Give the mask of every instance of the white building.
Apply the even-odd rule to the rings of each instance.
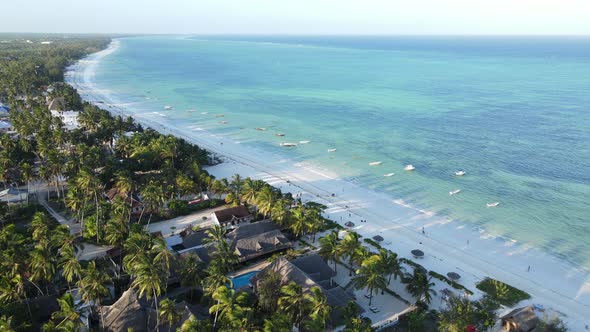
[[[59,117],[64,125],[64,128],[71,130],[77,128],[79,128],[79,124],[78,120],[79,112],[73,111],[63,111],[51,110],[51,115],[55,117]]]

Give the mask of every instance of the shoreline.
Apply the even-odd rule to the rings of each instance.
[[[236,173],[265,181],[287,192],[305,192],[303,199],[316,201],[327,206],[326,215],[341,224],[349,220],[355,223],[354,230],[367,239],[379,233],[386,239],[383,246],[397,253],[401,257],[411,258],[410,250],[418,248],[426,252],[426,257],[419,262],[425,267],[443,274],[453,271],[458,272],[462,277],[459,283],[478,294],[475,283],[487,276],[500,280],[531,294],[532,299],[521,304],[536,303],[562,312],[569,316],[564,319],[573,330],[583,330],[588,321],[585,313],[590,311],[590,273],[532,247],[503,239],[471,229],[469,225],[405,206],[385,195],[340,179],[334,174],[288,160],[283,157],[260,152],[209,132],[195,129],[171,128],[149,118],[151,114],[135,114],[104,94],[91,83],[95,66],[100,59],[116,51],[120,41],[114,40],[108,48],[90,56],[70,67],[66,76],[67,82],[77,88],[83,98],[112,113],[131,116],[139,123],[165,134],[170,134],[184,139],[223,157],[224,163],[206,169],[217,177],[230,177]],[[436,290],[440,292],[441,284],[437,282]],[[366,219],[367,223],[360,223],[359,219]],[[423,226],[427,234],[420,233]],[[531,272],[525,271],[530,264]]]

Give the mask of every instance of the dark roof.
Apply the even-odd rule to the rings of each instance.
[[[182,231],[180,235],[182,239],[182,246],[186,249],[191,248],[202,245],[204,239],[208,238],[207,232],[206,234],[207,229],[200,229],[196,231],[190,229],[186,229],[188,230]]]
[[[246,223],[242,224],[228,234],[228,238],[234,241],[245,238],[255,235],[264,233],[276,230],[280,230],[280,226],[270,221],[266,220],[253,223]]]
[[[240,261],[245,261],[274,252],[286,249],[293,245],[284,235],[280,230],[280,226],[270,221],[261,221],[259,222],[242,224],[227,235],[232,245],[236,252],[240,257]]]
[[[200,261],[206,264],[209,264],[211,260],[211,257],[214,251],[215,246],[207,246],[203,247],[197,248],[192,248],[183,252],[179,253],[179,256],[183,257],[191,255],[196,255]]]
[[[232,220],[234,217],[237,218],[243,218],[249,216],[250,214],[248,210],[245,206],[241,205],[240,206],[232,207],[226,209],[215,211],[214,213],[217,219],[220,223],[228,222]]]
[[[317,282],[329,280],[336,275],[333,269],[326,263],[322,257],[316,254],[298,257],[290,262],[296,266]]]
[[[280,230],[273,230],[271,231],[246,237],[233,241],[233,246],[241,261],[245,261],[264,255],[289,248],[293,245],[283,234]]]
[[[136,290],[131,288],[124,292],[118,300],[112,305],[99,307],[99,312],[102,317],[103,327],[103,331],[113,332],[120,331],[127,331],[131,329],[136,332],[145,331],[151,331],[155,330],[156,320],[156,313],[155,309],[151,307],[150,303],[144,299],[140,299]]]
[[[539,322],[539,318],[535,312],[533,306],[527,306],[512,310],[507,314],[501,317],[502,322],[504,327],[506,331],[523,332],[530,332],[537,331],[537,326]]]
[[[266,271],[273,271],[279,274],[282,284],[286,284],[292,281],[300,285],[307,291],[316,286],[320,287],[326,296],[329,304],[333,307],[344,307],[350,300],[354,300],[354,296],[346,292],[343,288],[336,286],[329,289],[325,287],[329,280],[325,280],[320,283],[317,282],[304,271],[294,264],[294,261],[288,261],[285,257],[280,257],[269,265],[260,273],[259,273],[250,280],[252,284],[256,285],[258,281],[262,279]],[[317,254],[316,253],[308,256],[318,256],[319,259],[313,257],[307,260],[300,260],[299,265],[303,262],[307,263],[316,262],[318,265],[316,271],[321,274],[321,271],[331,269]]]

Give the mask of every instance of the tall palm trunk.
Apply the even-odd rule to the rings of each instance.
[[[160,326],[159,319],[159,313],[158,306],[157,295],[155,289],[153,290],[154,296],[154,300],[156,312],[156,319],[157,323],[156,327],[156,331],[159,332],[159,324]]]

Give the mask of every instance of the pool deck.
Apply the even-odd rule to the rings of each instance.
[[[227,276],[231,278],[239,276],[249,272],[256,271],[260,271],[267,267],[267,266],[271,264],[271,262],[265,261],[258,263],[239,270],[232,273]]]

